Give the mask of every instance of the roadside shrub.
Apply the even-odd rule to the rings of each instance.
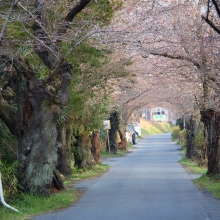
[[[188,132],[184,129],[185,130],[181,130],[179,133],[179,143],[184,147],[186,147],[186,132]]]
[[[174,126],[172,130],[172,135],[171,133],[172,139],[173,140],[179,140],[180,138],[180,130],[179,126]]]
[[[15,163],[8,165],[10,164],[3,163],[1,160],[0,162],[0,169],[2,176],[2,182],[4,194],[5,199],[13,197],[17,192],[18,181],[16,177],[16,170],[17,162],[13,162]]]
[[[200,132],[196,133],[195,138],[195,146],[196,150],[195,148],[197,158],[202,165],[207,163],[207,154],[206,149],[207,151],[206,146],[206,137],[205,139],[204,134],[201,130]]]
[[[12,164],[16,159],[16,148],[15,139],[14,137],[9,131],[5,124],[0,120],[0,155],[0,159],[3,163]]]
[[[204,136],[204,133],[202,132],[198,132],[197,134],[196,132],[195,139],[195,144],[196,148],[204,148],[205,145],[206,147],[206,140]]]

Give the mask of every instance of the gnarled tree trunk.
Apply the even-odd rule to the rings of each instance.
[[[16,53],[15,57],[8,55],[6,56],[4,51],[0,56],[1,75],[8,83],[0,91],[0,116],[16,139],[18,152],[18,177],[21,188],[26,192],[35,193],[49,196],[51,186],[61,189],[64,188],[62,181],[56,168],[57,160],[57,150],[64,152],[65,145],[65,140],[58,135],[57,122],[62,114],[62,110],[67,103],[69,96],[69,87],[72,76],[72,69],[61,50],[60,46],[62,41],[62,37],[66,32],[76,15],[80,12],[89,4],[91,0],[81,0],[70,9],[56,33],[51,31],[51,25],[48,21],[48,8],[45,0],[35,0],[31,6],[29,12],[29,7],[23,7],[19,1],[19,6],[24,10],[32,22],[33,33],[30,31],[31,35],[33,34],[33,39],[28,41],[33,43],[34,53],[41,59],[42,63],[49,71],[49,75],[42,80],[36,78],[37,74],[32,71],[31,65],[29,65],[28,60],[24,60]],[[13,101],[5,94],[9,91],[8,86],[18,101]],[[59,154],[60,164],[64,162]],[[70,136],[66,133],[66,143]],[[62,172],[68,173],[70,168],[66,169]],[[68,164],[68,158],[64,161]],[[65,152],[69,153],[69,148]],[[58,168],[61,169],[59,163]]]
[[[15,136],[17,141],[18,155],[18,176],[19,182],[24,191],[28,191],[44,195],[50,195],[50,186],[53,180],[54,172],[56,172],[57,154],[58,149],[62,148],[62,143],[57,141],[57,121],[62,111],[62,106],[67,102],[69,95],[69,87],[71,76],[71,67],[65,62],[59,65],[57,71],[50,75],[48,79],[50,82],[49,86],[46,86],[47,82],[38,80],[33,73],[27,71],[30,67],[19,66],[19,72],[17,80],[17,90],[18,106],[17,123],[15,132]],[[58,185],[62,186],[62,182]]]
[[[84,132],[78,137],[76,145],[74,151],[75,165],[79,168],[88,168],[96,164],[96,163],[91,151],[92,147],[91,140],[89,136],[86,132]]]

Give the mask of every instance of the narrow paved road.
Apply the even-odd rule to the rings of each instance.
[[[84,196],[73,206],[65,210],[36,217],[35,220],[91,220],[210,220],[220,220],[220,202],[212,197],[208,194],[198,190],[192,181],[191,178],[184,170],[178,162],[181,157],[179,152],[180,148],[175,143],[170,141],[171,138],[169,134],[153,135],[139,141],[139,143],[134,147],[134,151],[126,157],[115,159],[109,159],[105,162],[111,166],[111,170],[98,179],[80,182],[77,186],[86,192]]]

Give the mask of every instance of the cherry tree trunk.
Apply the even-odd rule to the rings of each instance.
[[[220,113],[216,112],[213,110],[207,110],[205,111],[201,111],[201,119],[203,122],[206,129],[207,139],[207,151],[208,165],[208,169],[207,174],[210,175],[219,174],[220,172],[220,145],[219,141],[220,127]]]
[[[75,164],[78,168],[87,168],[91,167],[96,164],[96,162],[93,156],[91,151],[92,147],[92,145],[91,140],[89,136],[86,132],[84,133],[83,133],[78,137],[77,144],[76,144],[74,152]]]
[[[28,72],[26,68],[18,73],[17,88],[17,96],[18,110],[16,127],[15,131],[15,135],[17,143],[18,155],[18,177],[21,188],[25,191],[48,196],[50,193],[50,189],[51,185],[55,186],[59,189],[64,188],[63,184],[56,169],[57,159],[57,151],[62,148],[62,143],[57,141],[58,133],[57,126],[57,122],[62,112],[62,108],[68,100],[69,94],[69,87],[71,76],[71,70],[67,63],[61,63],[56,71],[48,77],[48,81],[42,81],[37,79],[33,73]],[[55,182],[53,185],[53,179]]]
[[[20,184],[24,190],[40,194],[46,195],[50,195],[50,185],[52,182],[53,176],[53,172],[55,168],[57,160],[57,154],[58,146],[56,143],[57,136],[56,123],[53,117],[52,110],[53,106],[44,105],[42,106],[38,106],[37,109],[33,109],[32,115],[28,122],[27,126],[21,126],[18,130],[16,135],[18,150],[18,175]]]
[[[68,121],[64,122],[57,127],[58,131],[57,142],[60,143],[60,147],[61,146],[58,150],[58,156],[57,165],[56,167],[60,173],[64,175],[68,175],[71,174],[71,131],[72,129],[71,124],[71,120],[68,119]]]
[[[186,126],[187,131],[186,140],[186,149],[187,147],[186,156],[187,158],[192,159],[194,155],[195,147],[195,124],[196,122],[193,116],[191,116],[189,121]]]
[[[118,132],[119,132],[120,138],[121,139],[120,148],[122,150],[127,150],[127,142],[124,132],[123,133],[120,129]]]
[[[110,151],[114,153],[116,153],[118,148],[117,145],[116,138],[117,140],[117,132],[119,129],[119,122],[120,124],[119,113],[117,111],[113,111],[110,115],[110,119],[111,129],[109,131],[109,137]]]
[[[97,164],[100,164],[101,162],[100,147],[100,135],[98,131],[94,132],[93,131],[92,142],[92,154]]]

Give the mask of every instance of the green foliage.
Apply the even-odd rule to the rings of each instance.
[[[10,164],[14,163],[16,160],[16,148],[15,139],[14,137],[9,131],[5,124],[0,120],[0,147],[1,145],[0,152],[0,161],[4,162],[2,163]]]
[[[91,2],[83,13],[82,13],[78,15],[82,17],[85,19],[91,19],[91,16],[94,21],[95,22],[102,26],[105,25],[109,24],[112,17],[113,17],[114,9],[121,7],[122,3],[122,1],[118,1],[118,0],[110,2],[109,0],[99,0],[97,1],[91,1]]]
[[[179,140],[180,136],[180,127],[178,126],[174,126],[172,130],[172,135],[171,133],[172,139],[173,140]]]
[[[206,140],[204,136],[204,132],[200,132],[202,131],[199,132],[195,134],[195,145],[197,149],[200,149],[205,147],[206,145]]]
[[[18,181],[16,177],[16,168],[17,162],[16,162],[13,164],[7,164],[0,161],[0,169],[2,176],[2,180],[4,195],[5,199],[6,199],[15,195],[17,192]]]
[[[76,47],[74,49],[69,55],[68,58],[69,61],[73,63],[73,70],[74,74],[79,73],[80,71],[80,64],[85,64],[89,65],[93,67],[99,67],[103,64],[101,58],[103,58],[106,53],[108,53],[109,52],[104,50],[102,51],[97,49],[89,45],[85,42],[86,43],[82,43]],[[68,52],[71,46],[68,42],[62,42],[61,47],[64,53]]]
[[[180,130],[183,130],[184,128],[184,123],[183,118],[180,118],[176,120],[176,126],[179,126]]]
[[[10,42],[14,42],[9,46],[18,47],[21,45],[21,44],[26,42],[29,37],[29,35],[24,29],[25,27],[28,31],[32,32],[31,28],[27,25],[28,26],[23,26],[20,22],[16,21],[12,22],[10,22],[7,26],[6,36],[10,36],[10,40],[14,40]]]
[[[184,147],[186,147],[186,132],[188,132],[185,128],[183,131],[182,129],[179,133],[179,144],[180,144]]]
[[[87,157],[88,153],[87,151],[81,148],[75,146],[71,146],[71,150],[74,155],[75,158],[82,161],[83,159]]]

